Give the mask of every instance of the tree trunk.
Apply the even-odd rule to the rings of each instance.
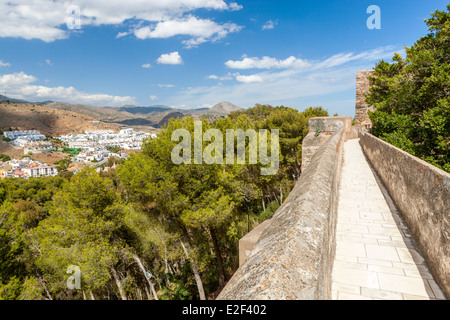
[[[195,259],[190,258],[189,253],[184,243],[180,240],[181,245],[187,257],[187,258],[191,263],[191,267],[193,271],[195,280],[198,288],[200,299],[201,300],[206,300],[206,298],[204,290],[202,281],[196,264],[194,260]],[[189,250],[190,248],[189,244],[185,244],[188,246]]]
[[[274,194],[275,199],[277,202],[277,203],[281,205],[277,197],[275,192],[272,191],[273,196]]]
[[[215,253],[217,261],[219,274],[219,288],[221,289],[225,286],[226,276],[223,264],[223,261],[220,249],[215,232],[214,228],[210,228],[209,230],[214,246]]]
[[[44,289],[44,290],[46,293],[49,300],[53,300],[49,292],[45,283],[44,279],[43,279],[38,275],[37,277],[39,281],[43,285]]]
[[[174,275],[174,271],[171,265],[169,263],[168,266],[168,270],[171,275]]]
[[[91,298],[91,300],[96,300],[94,294],[93,296],[93,292],[90,290],[89,289],[89,294]]]
[[[280,184],[280,206],[283,202],[283,193],[281,183]]]
[[[120,295],[122,300],[127,300],[127,298],[123,290],[120,280],[119,276],[114,268],[111,268],[112,273],[119,291]]]
[[[49,292],[45,284],[44,283],[44,288],[47,295],[49,299],[49,300],[53,300],[52,297]]]
[[[147,297],[148,297],[148,300],[152,300],[152,297],[150,292],[149,291],[147,286],[144,287]]]
[[[179,267],[178,262],[175,262],[173,266],[174,272],[179,275],[181,273]]]
[[[169,268],[168,264],[166,251],[168,250],[164,249],[164,257],[165,269],[165,273],[168,274],[169,272]]]
[[[147,280],[149,284],[154,297],[155,297],[155,300],[159,300],[159,299],[156,292],[154,288],[154,286],[150,279],[148,279],[146,275],[146,271],[144,266],[141,260],[137,255],[133,254],[133,257],[137,263],[140,269],[143,273],[144,276]]]
[[[83,300],[87,300],[86,295],[84,289],[82,292],[83,296]]]
[[[263,211],[267,210],[266,209],[265,206],[264,193],[265,192],[261,191],[262,197],[262,203]]]
[[[143,300],[142,292],[141,291],[139,287],[136,287],[136,295],[138,299],[139,300]]]

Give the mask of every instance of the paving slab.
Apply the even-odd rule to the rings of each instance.
[[[332,298],[336,300],[365,300],[369,299],[396,300],[445,300],[443,292],[434,280],[428,268],[424,259],[417,248],[406,225],[399,214],[396,208],[392,206],[392,201],[365,157],[357,138],[344,143],[344,159],[339,190],[338,214],[337,221],[336,254],[332,277]]]

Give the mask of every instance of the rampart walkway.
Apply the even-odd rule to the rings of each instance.
[[[340,300],[353,299],[445,299],[444,295],[434,280],[423,258],[419,252],[407,227],[398,214],[392,201],[366,159],[360,146],[358,138],[344,142],[344,160],[339,190],[338,218],[336,233],[336,255],[333,268],[332,280],[332,298]]]

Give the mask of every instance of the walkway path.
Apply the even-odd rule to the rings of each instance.
[[[415,244],[408,229],[395,208],[384,188],[378,181],[366,159],[359,144],[359,139],[346,141],[344,148],[344,161],[340,185],[340,195],[338,212],[336,256],[333,269],[333,282],[332,289],[333,299],[341,300],[370,299],[386,299],[390,300],[399,299],[445,299],[444,295],[434,280]]]

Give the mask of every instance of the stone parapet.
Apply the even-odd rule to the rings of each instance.
[[[219,295],[218,300],[267,300],[272,299],[279,300],[296,299],[300,300],[331,299],[331,277],[335,251],[336,216],[337,210],[338,188],[342,163],[343,147],[346,130],[341,120],[341,125],[324,123],[324,128],[335,127],[335,132],[330,131],[329,138],[320,146],[312,157],[310,163],[305,169],[287,199],[274,215],[262,232],[253,249]],[[333,118],[328,118],[334,122]]]
[[[239,240],[239,265],[240,267],[244,264],[247,257],[253,249],[258,241],[261,235],[269,223],[270,223],[270,219],[266,220],[257,226],[252,230],[245,236]]]
[[[435,279],[439,284],[449,299],[450,297],[450,174],[379,139],[367,133],[361,133],[360,143],[368,159],[382,181],[406,222]]]
[[[309,132],[302,142],[302,161],[301,168],[302,172],[309,164],[312,158],[319,148],[336,132],[342,129],[343,131],[344,139],[347,139],[353,135],[352,124],[352,119],[349,117],[315,117],[309,119]]]

